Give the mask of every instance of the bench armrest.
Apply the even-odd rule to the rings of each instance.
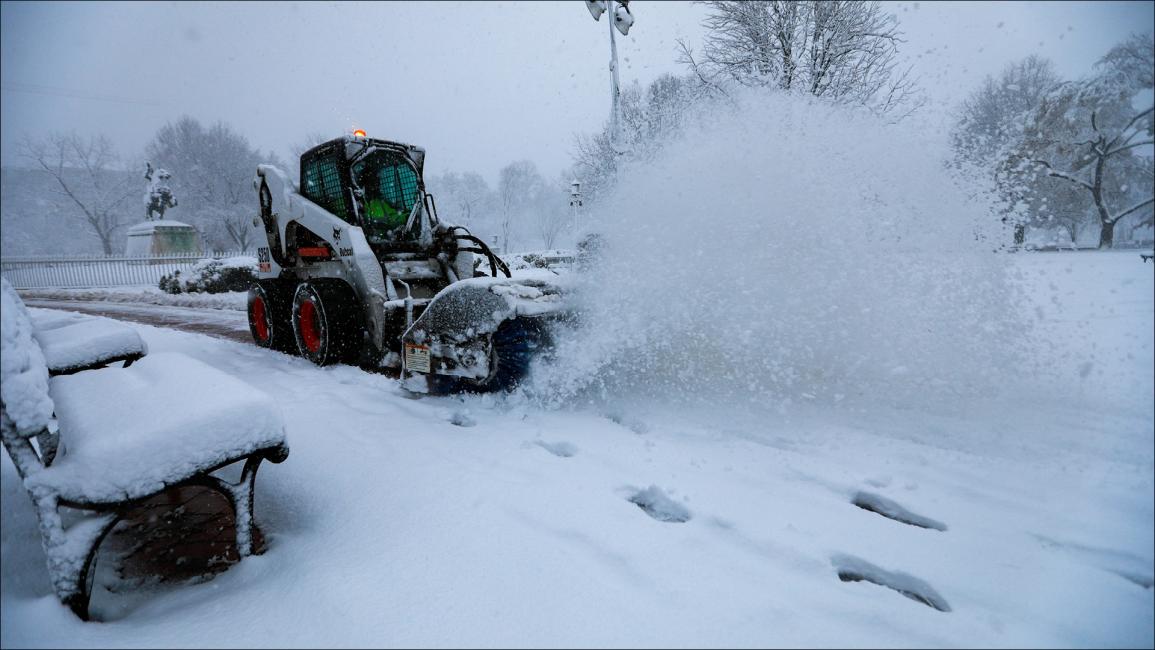
[[[128,367],[134,362],[144,357],[146,353],[140,352],[112,356],[77,365],[49,366],[49,373],[50,377],[68,375],[83,371],[103,368],[111,363],[124,362],[124,367]]]

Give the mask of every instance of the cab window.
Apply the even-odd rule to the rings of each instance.
[[[302,178],[303,182],[302,194],[307,198],[343,220],[350,221],[345,194],[342,189],[339,169],[335,156],[330,155],[318,158],[308,162],[303,170]]]
[[[352,169],[354,181],[361,188],[364,198],[363,214],[366,222],[365,227],[374,234],[384,235],[388,232],[404,226],[419,199],[418,175],[408,162],[399,156],[388,152],[378,152],[355,164]]]

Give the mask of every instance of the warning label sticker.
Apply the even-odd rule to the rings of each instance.
[[[429,347],[407,343],[405,346],[405,365],[408,370],[424,373],[430,373],[430,354]]]

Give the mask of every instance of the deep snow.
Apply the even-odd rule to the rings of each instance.
[[[651,396],[543,406],[533,396],[411,398],[394,380],[349,367],[321,368],[249,345],[138,325],[152,354],[181,351],[270,392],[284,412],[292,454],[283,465],[265,467],[258,480],[256,517],[272,541],[266,555],[248,559],[208,583],[165,588],[120,610],[116,595],[102,605],[116,619],[102,624],[81,624],[51,596],[30,505],[8,460],[0,461],[3,525],[0,529],[0,640],[4,646],[901,646],[1152,646],[1153,638],[1153,368],[1153,273],[1133,252],[1010,255],[1011,277],[1023,287],[1021,310],[1035,322],[1031,341],[1046,341],[1052,372],[1028,390],[961,395],[956,401],[900,399],[878,404],[688,402]],[[946,530],[908,525],[854,505],[857,500],[933,521]]]

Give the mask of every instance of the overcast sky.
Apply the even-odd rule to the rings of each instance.
[[[592,21],[581,1],[556,2],[214,3],[0,2],[0,156],[4,165],[20,163],[14,145],[22,134],[69,130],[110,135],[123,155],[137,156],[159,127],[185,113],[206,122],[223,120],[245,134],[255,146],[287,158],[289,148],[313,131],[335,137],[359,126],[375,136],[425,145],[429,172],[475,170],[493,182],[501,165],[527,157],[552,178],[569,164],[574,132],[595,132],[609,115],[608,23]],[[1074,78],[1089,72],[1094,61],[1131,31],[1151,32],[1154,3],[1068,2],[884,2],[898,17],[907,40],[902,49],[929,94],[931,112],[949,110],[986,75],[996,73],[1008,62],[1035,52],[1053,59],[1061,73]],[[664,72],[678,72],[676,38],[700,48],[705,7],[684,2],[633,1],[636,22],[628,37],[618,38],[622,81],[646,83]]]

